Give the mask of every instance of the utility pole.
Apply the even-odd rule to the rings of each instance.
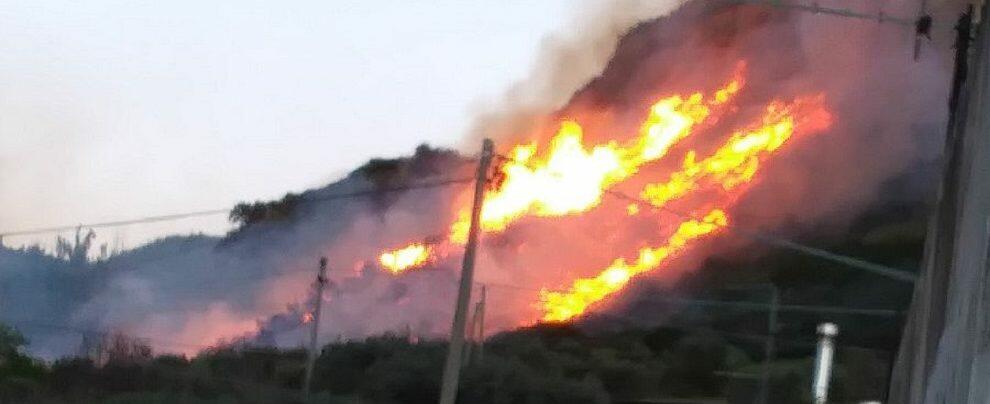
[[[484,140],[478,169],[468,238],[463,259],[461,276],[451,331],[451,338],[442,378],[440,404],[454,404],[456,400],[463,350],[465,325],[473,281],[473,275],[479,228],[479,222],[487,180],[488,169],[493,155],[493,142],[489,139]]]
[[[477,358],[478,362],[483,361],[485,335],[484,320],[486,308],[487,286],[483,284],[481,291],[481,297],[477,307],[478,319],[478,328],[477,337],[478,351]]]
[[[316,353],[317,347],[318,335],[324,289],[327,283],[326,273],[327,257],[321,257],[319,263],[319,273],[317,277],[316,286],[317,291],[316,296],[316,302],[313,317],[310,338],[310,343],[304,378],[303,389],[303,397],[305,403],[309,401],[310,388],[312,376],[317,355]]]
[[[815,404],[826,404],[828,400],[828,392],[831,375],[834,356],[834,343],[833,339],[838,333],[838,326],[833,323],[823,323],[818,326],[817,331],[819,335],[819,340],[816,357],[812,388],[812,402]]]
[[[771,365],[775,355],[775,337],[777,330],[778,311],[779,301],[779,293],[777,287],[771,284],[769,290],[771,294],[770,299],[770,306],[768,314],[768,332],[765,343],[765,355],[763,365],[760,390],[759,403],[763,404],[767,404],[769,399]]]
[[[480,361],[483,355],[484,333],[484,311],[486,296],[486,285],[482,284],[480,300],[476,303],[470,322],[467,327],[467,333],[463,366],[468,366],[476,361]],[[477,355],[477,360],[474,359],[474,355]],[[473,353],[477,348],[477,354]]]

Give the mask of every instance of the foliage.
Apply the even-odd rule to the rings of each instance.
[[[413,179],[422,179],[437,175],[461,164],[465,161],[456,151],[439,148],[433,148],[425,143],[417,147],[413,156],[409,158],[383,159],[376,158],[370,160],[355,171],[370,182],[376,189],[382,191],[371,196],[371,202],[376,211],[383,212],[395,202],[400,194],[395,192],[386,192],[386,190],[410,184]]]
[[[750,403],[756,397],[762,364],[747,357],[737,345],[713,332],[701,330],[686,332],[664,328],[648,328],[590,335],[573,326],[541,325],[496,335],[487,340],[483,360],[476,360],[463,370],[458,402],[484,403],[589,403],[655,401],[664,398],[725,397],[729,403]],[[147,360],[112,361],[100,366],[87,359],[63,359],[46,366],[18,353],[26,341],[10,328],[0,326],[0,347],[4,351],[5,365],[0,368],[0,398],[14,402],[93,402],[298,403],[305,351],[268,348],[214,349],[192,359],[167,354]],[[326,345],[317,359],[313,387],[319,402],[436,403],[447,346],[443,341],[413,342],[405,336],[385,335],[358,341],[342,341]],[[832,396],[840,401],[881,398],[888,359],[873,351],[839,347]],[[771,402],[801,403],[807,397],[812,357],[776,360],[771,367]]]
[[[65,260],[74,265],[84,265],[88,259],[88,253],[91,247],[93,239],[97,236],[91,228],[83,235],[81,226],[76,228],[74,242],[60,236],[57,237],[56,242],[55,256]]]
[[[25,402],[39,394],[45,371],[44,367],[37,361],[21,353],[21,348],[29,342],[16,330],[0,323],[0,402]]]
[[[609,331],[572,325],[541,325],[503,333],[487,339],[484,360],[467,366],[461,376],[460,403],[578,403],[660,401],[665,398],[724,397],[728,403],[752,403],[758,392],[768,318],[762,311],[665,305],[664,326]],[[138,347],[120,343],[119,359],[101,365],[85,359],[65,359],[46,365],[21,353],[27,341],[12,328],[0,326],[0,402],[249,402],[298,402],[305,353],[300,350],[220,348],[190,359],[176,356],[151,357]],[[765,291],[719,292],[727,286],[773,283],[785,304],[904,309],[910,299],[910,286],[784,250],[732,252],[716,255],[685,276],[677,287],[683,293],[711,299],[766,301]],[[776,359],[770,364],[770,402],[799,403],[807,401],[817,322],[828,320],[841,325],[831,397],[842,402],[882,399],[888,370],[902,325],[900,318],[782,311],[778,319]],[[443,341],[412,342],[404,336],[386,335],[358,341],[342,341],[325,346],[315,365],[314,395],[320,402],[435,403],[447,346]],[[905,223],[903,215],[888,215],[897,209],[885,207],[854,222],[844,234],[804,230],[783,234],[807,244],[893,266],[912,267],[921,256],[923,219]],[[290,204],[260,203],[242,209],[243,225],[272,218],[291,219]],[[428,170],[432,156],[414,162],[382,163],[371,170],[388,182],[388,176],[404,170]],[[658,308],[631,304],[630,312]],[[425,149],[416,155],[430,156],[436,153]]]
[[[251,225],[269,221],[286,221],[291,219],[301,199],[297,194],[289,193],[279,200],[266,202],[258,201],[251,203],[239,203],[229,212],[229,220],[243,228]]]

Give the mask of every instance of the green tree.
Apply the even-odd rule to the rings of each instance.
[[[27,339],[18,331],[4,324],[0,324],[0,402],[29,402],[40,394],[45,373],[45,367],[37,361],[22,353],[21,349],[28,343]]]

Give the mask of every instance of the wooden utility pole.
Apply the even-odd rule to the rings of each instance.
[[[326,273],[327,257],[321,257],[319,264],[319,272],[316,283],[316,301],[312,319],[312,324],[309,349],[304,378],[303,389],[304,403],[309,401],[311,381],[315,363],[317,356],[316,351],[317,349],[318,335],[324,289],[327,283]]]
[[[486,306],[487,290],[487,286],[483,284],[481,291],[481,297],[476,309],[478,317],[477,324],[477,339],[478,349],[477,358],[478,362],[483,361],[485,333],[484,321]]]
[[[469,366],[472,362],[472,356],[473,350],[476,340],[475,330],[478,319],[477,302],[475,308],[466,326],[464,350],[461,363],[463,368]]]
[[[442,379],[440,404],[454,404],[456,400],[463,350],[467,311],[470,301],[471,290],[473,285],[473,275],[478,236],[479,222],[487,180],[487,176],[494,149],[493,142],[489,139],[484,139],[483,146],[478,168],[469,232],[464,254],[458,294],[453,319],[450,342]]]
[[[482,283],[481,292],[481,296],[479,300],[476,304],[470,321],[467,327],[467,333],[464,358],[462,362],[465,367],[475,362],[481,360],[483,355],[484,333],[484,311],[486,296],[486,286]],[[477,354],[473,353],[477,348]],[[477,360],[474,358],[476,354]]]
[[[759,404],[767,404],[769,401],[769,397],[771,374],[771,368],[775,353],[775,339],[777,328],[779,301],[779,293],[776,286],[770,284],[769,289],[771,294],[770,299],[770,305],[768,315],[768,333],[765,342],[765,355],[762,370],[759,397]]]

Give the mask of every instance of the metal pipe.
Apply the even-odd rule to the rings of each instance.
[[[814,374],[812,383],[812,402],[815,404],[823,404],[827,403],[829,386],[832,370],[834,355],[834,338],[838,333],[838,326],[833,323],[822,323],[817,328],[819,339],[816,356]]]

